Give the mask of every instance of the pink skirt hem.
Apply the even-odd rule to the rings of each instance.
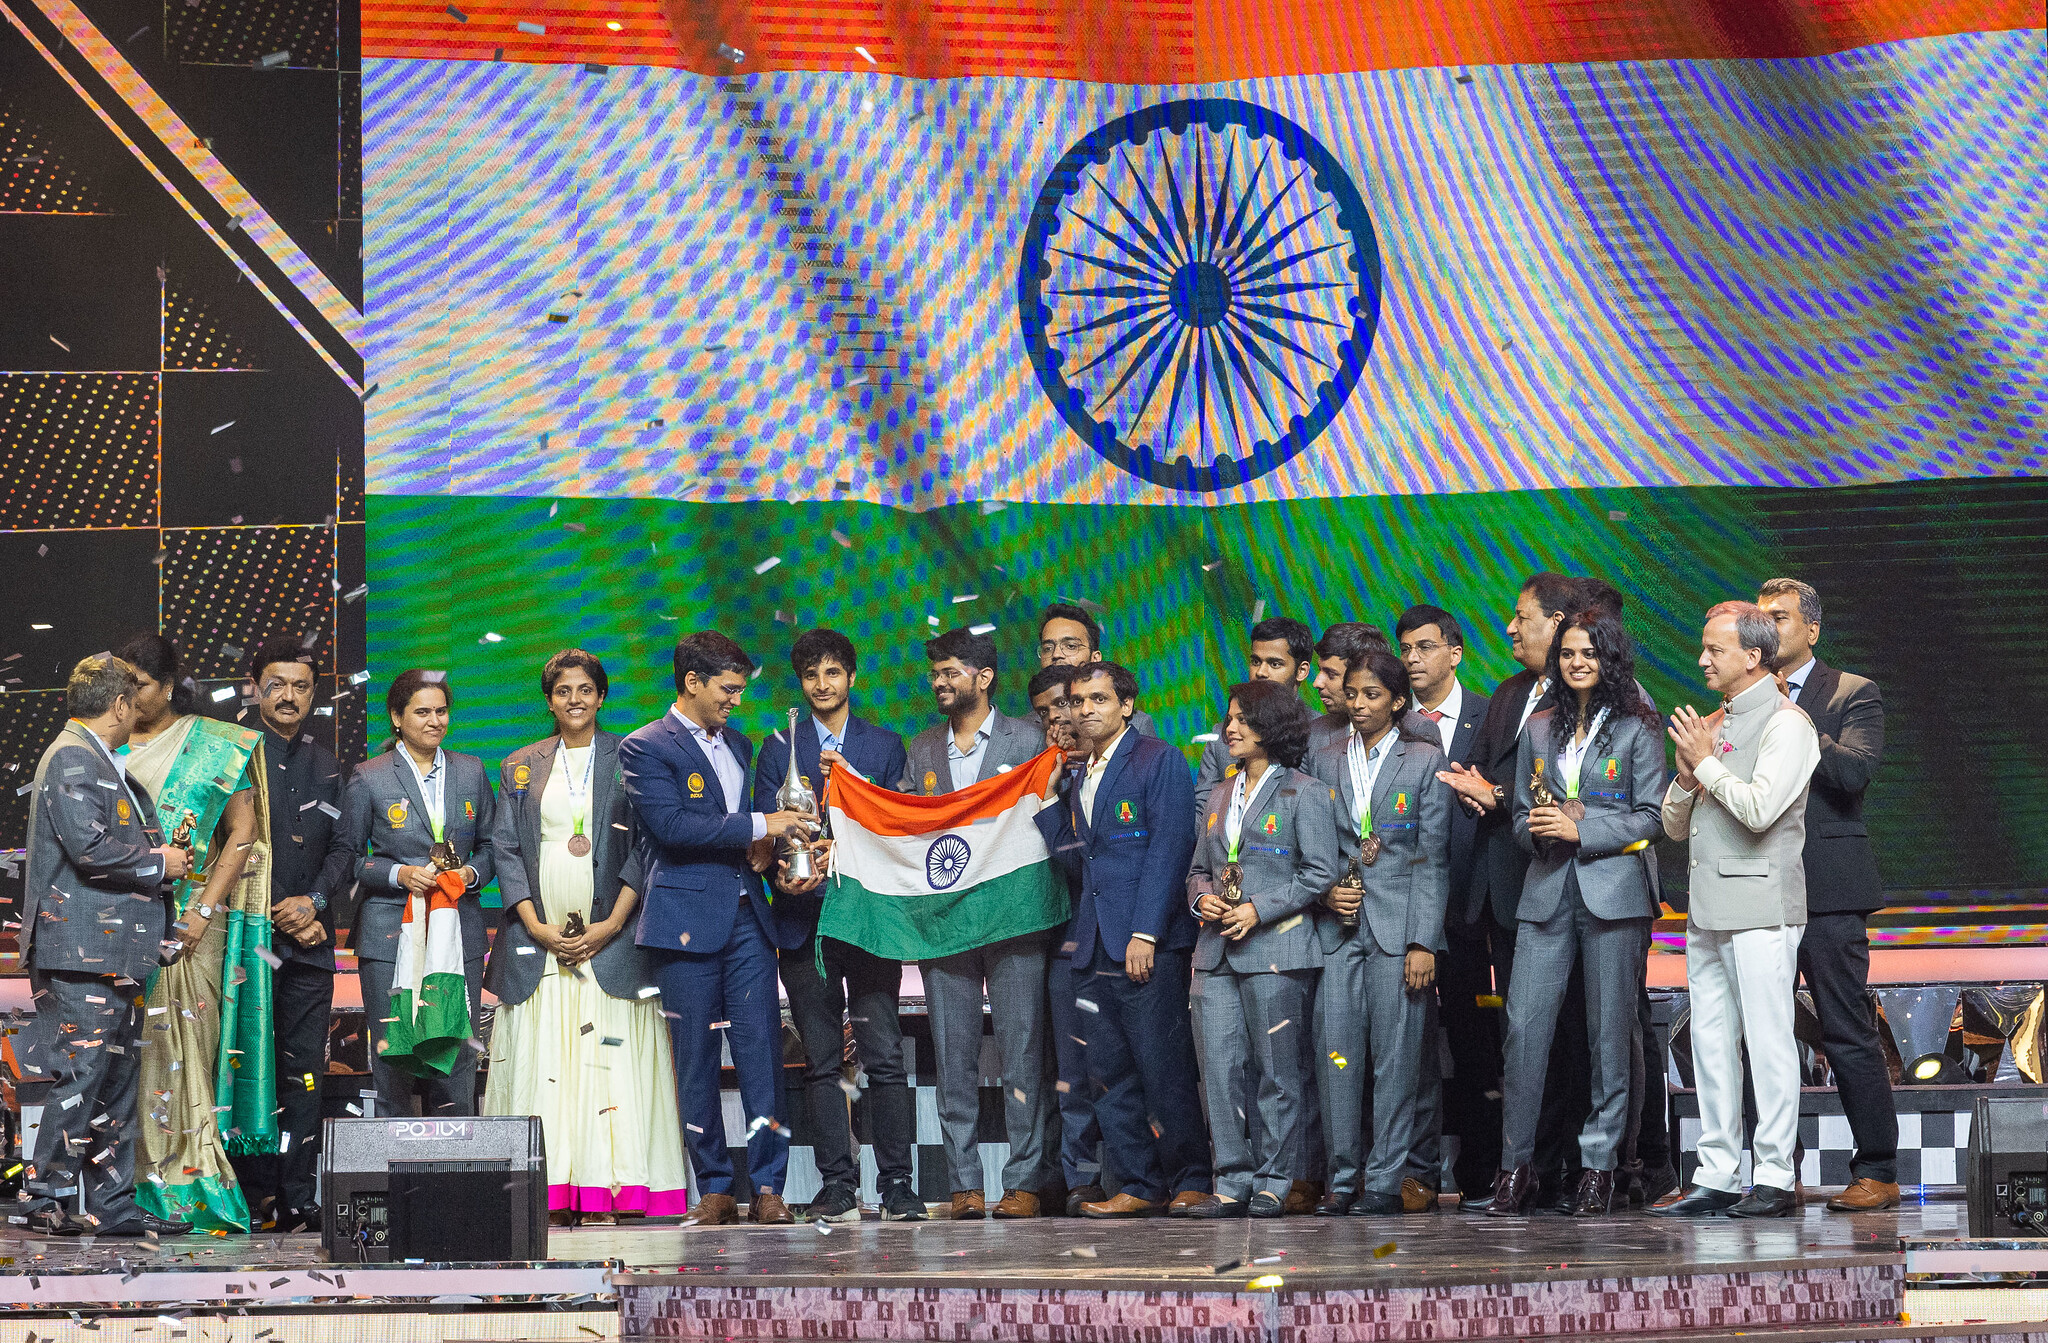
[[[608,1212],[636,1212],[655,1217],[684,1215],[688,1209],[687,1190],[651,1190],[645,1186],[623,1186],[615,1191],[604,1187],[564,1185],[549,1185],[549,1211]]]

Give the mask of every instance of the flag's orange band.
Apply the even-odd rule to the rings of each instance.
[[[964,827],[1006,813],[1028,794],[1043,795],[1064,761],[1060,750],[1050,748],[1026,764],[956,792],[930,796],[902,794],[874,782],[850,776],[834,779],[830,805],[870,832],[882,835],[918,835]]]

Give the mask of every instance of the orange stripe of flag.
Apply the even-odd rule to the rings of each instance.
[[[1063,765],[1064,755],[1056,748],[1049,748],[1027,764],[958,791],[931,797],[897,793],[883,785],[848,774],[831,780],[829,804],[871,833],[895,836],[926,834],[961,828],[998,816],[1014,807],[1027,795],[1043,795]]]

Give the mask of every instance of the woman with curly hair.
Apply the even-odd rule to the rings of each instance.
[[[1592,1084],[1591,1111],[1579,1136],[1583,1173],[1566,1206],[1572,1216],[1610,1212],[1628,1111],[1631,1043],[1638,1030],[1637,1005],[1658,898],[1651,843],[1661,830],[1660,808],[1666,781],[1662,722],[1635,682],[1633,645],[1617,614],[1598,606],[1572,619],[1551,644],[1545,674],[1558,689],[1555,707],[1533,714],[1520,742],[1513,824],[1519,843],[1534,854],[1518,908],[1514,968],[1508,996],[1503,1148],[1490,1215],[1523,1216],[1535,1190],[1532,1161],[1547,1062],[1562,1000],[1575,959],[1583,960]]]
[[[1291,1183],[1304,1173],[1309,1081],[1302,1032],[1309,1030],[1312,992],[1323,963],[1313,906],[1338,878],[1338,812],[1330,787],[1301,770],[1313,718],[1290,684],[1250,682],[1232,687],[1222,738],[1233,763],[1207,801],[1188,882],[1189,900],[1202,926],[1193,961],[1196,993],[1201,997],[1199,1048],[1214,1152],[1215,1193],[1174,1212],[1191,1217],[1280,1217]]]

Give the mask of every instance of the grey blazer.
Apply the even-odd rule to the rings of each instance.
[[[1383,849],[1374,865],[1359,867],[1365,893],[1360,913],[1361,928],[1369,930],[1381,952],[1403,956],[1412,945],[1435,952],[1446,948],[1445,917],[1449,897],[1448,850],[1453,802],[1449,788],[1436,777],[1447,763],[1436,741],[1404,737],[1398,728],[1387,743],[1390,752],[1373,783],[1372,820]],[[1347,756],[1349,736],[1334,739],[1312,754],[1307,764],[1336,793],[1340,854],[1337,866],[1340,876],[1358,851],[1359,839],[1353,819],[1357,804]],[[1326,952],[1334,953],[1349,933],[1326,908],[1319,931]]]
[[[898,783],[895,791],[923,795],[938,795],[954,792],[948,760],[948,749],[952,734],[951,724],[943,720],[916,735],[908,744],[905,776]],[[985,781],[1000,773],[1027,763],[1045,750],[1044,734],[1035,721],[1008,717],[992,707],[988,725],[990,736],[975,782]]]
[[[1662,831],[1661,809],[1666,780],[1663,732],[1633,717],[1609,718],[1589,746],[1581,763],[1578,799],[1587,807],[1578,842],[1538,842],[1528,828],[1534,803],[1530,781],[1536,759],[1543,758],[1549,788],[1563,798],[1562,744],[1551,741],[1556,710],[1552,707],[1532,715],[1519,743],[1513,821],[1516,840],[1533,855],[1516,912],[1519,921],[1541,923],[1555,915],[1565,896],[1567,871],[1575,868],[1581,896],[1589,912],[1602,919],[1654,918],[1658,907],[1653,848],[1624,853],[1629,844],[1656,840]]]
[[[169,912],[162,863],[153,850],[162,843],[153,801],[139,785],[128,784],[83,724],[72,720],[46,749],[37,767],[31,798],[19,942],[24,963],[40,972],[65,971],[143,981],[158,965]]]
[[[433,841],[426,806],[410,766],[398,757],[403,745],[358,765],[343,795],[343,825],[355,854],[361,901],[356,915],[354,945],[360,960],[395,961],[406,900],[391,880],[397,866],[426,864]],[[465,960],[481,960],[486,950],[485,922],[478,894],[496,873],[489,841],[496,803],[480,758],[443,749],[449,776],[444,787],[445,834],[460,860],[477,871],[477,885],[457,904]]]
[[[490,841],[503,907],[486,971],[485,986],[504,1004],[524,1002],[537,988],[547,961],[516,912],[518,903],[532,901],[542,922],[557,922],[540,897],[539,862],[542,800],[554,769],[560,737],[554,735],[510,753],[500,765],[500,795]],[[623,886],[642,889],[636,854],[635,816],[619,770],[619,736],[599,729],[593,743],[591,814],[585,831],[592,841],[593,891],[591,922],[611,916]],[[650,969],[629,928],[604,947],[587,965],[599,986],[610,996],[631,1000],[653,985]]]
[[[1194,952],[1193,969],[1209,971],[1225,968],[1239,974],[1320,969],[1324,961],[1316,929],[1317,903],[1339,876],[1339,826],[1334,793],[1325,783],[1300,771],[1277,766],[1281,776],[1265,786],[1243,820],[1239,858],[1243,893],[1259,912],[1259,925],[1240,942],[1227,943],[1216,925],[1204,922]],[[1228,860],[1227,818],[1238,777],[1232,769],[1213,790],[1199,832],[1187,885],[1190,908],[1220,885],[1220,875]]]

